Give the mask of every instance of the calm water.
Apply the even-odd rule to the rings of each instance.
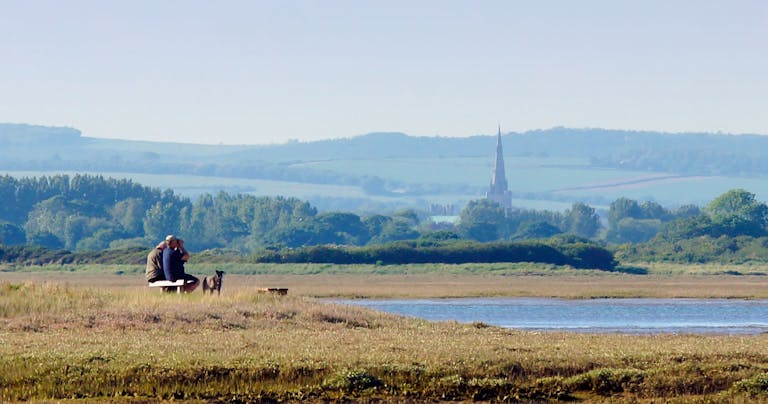
[[[579,332],[669,333],[754,334],[768,332],[768,300],[704,299],[605,299],[571,300],[544,298],[463,298],[459,299],[353,300],[335,300],[339,303],[362,306],[386,312],[436,321],[454,320],[462,323],[480,322],[510,328],[536,330],[565,330]]]

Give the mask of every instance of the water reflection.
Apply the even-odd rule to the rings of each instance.
[[[463,298],[457,299],[345,300],[335,300],[340,303],[363,306],[386,312],[436,321],[480,322],[510,328],[534,330],[567,330],[577,332],[667,333],[757,334],[768,331],[768,300],[708,299],[600,299],[574,300],[543,298]]]

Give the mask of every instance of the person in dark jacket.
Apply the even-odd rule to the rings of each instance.
[[[162,253],[162,266],[165,278],[170,281],[175,281],[179,279],[184,279],[191,282],[184,285],[184,292],[189,293],[195,290],[199,284],[199,279],[192,275],[185,273],[184,265],[190,257],[189,253],[184,247],[184,242],[173,235],[168,235],[165,241],[166,247]]]

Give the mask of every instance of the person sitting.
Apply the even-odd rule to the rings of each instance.
[[[184,247],[184,241],[172,235],[168,235],[165,241],[166,247],[162,252],[162,266],[165,278],[170,281],[175,281],[179,279],[183,279],[188,282],[183,287],[185,293],[189,293],[195,290],[199,284],[199,279],[192,275],[185,273],[184,267],[184,263],[188,260],[190,256],[188,252]]]
[[[148,255],[145,276],[148,282],[153,282],[166,279],[165,276],[162,265],[163,255],[163,251],[166,247],[165,241],[163,241],[150,251]]]

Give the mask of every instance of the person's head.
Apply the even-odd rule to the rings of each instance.
[[[178,238],[173,235],[169,235],[165,238],[165,242],[168,247],[173,248],[177,248],[178,244],[179,244],[178,239]]]

